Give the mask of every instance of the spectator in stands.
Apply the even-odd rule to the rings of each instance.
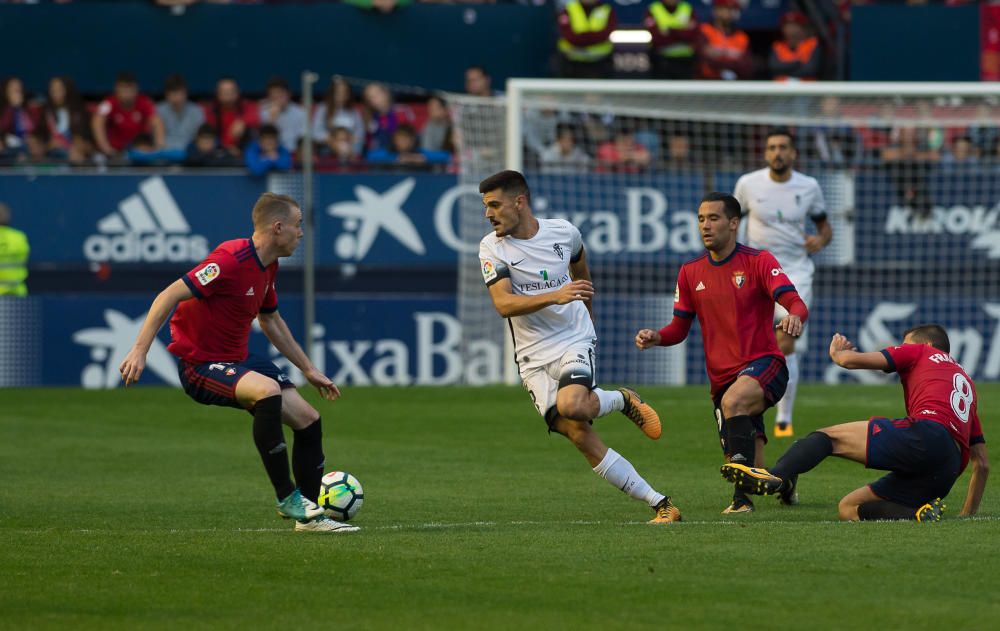
[[[281,145],[290,152],[294,152],[297,148],[300,140],[304,134],[307,122],[307,115],[302,107],[292,101],[292,95],[287,81],[281,77],[272,77],[266,84],[266,99],[260,102],[259,108],[262,123],[268,123],[273,125],[278,129]]]
[[[187,84],[183,76],[176,74],[167,77],[164,83],[164,100],[157,105],[157,113],[163,122],[165,133],[165,149],[183,152],[193,140],[199,128],[204,122],[204,112],[199,106],[189,101]]]
[[[222,147],[216,130],[212,125],[202,124],[199,128],[192,143],[187,147],[183,165],[193,167],[234,167],[244,165],[241,159]]]
[[[427,119],[420,133],[420,145],[423,149],[431,151],[440,151],[444,150],[452,124],[451,117],[446,103],[440,96],[431,96],[427,102]]]
[[[394,106],[390,92],[384,84],[378,82],[374,82],[367,85],[363,91],[363,99],[365,107],[366,131],[366,148],[368,152],[380,149],[388,149],[394,132],[399,125],[404,122],[403,117]]]
[[[495,96],[491,86],[491,77],[484,67],[477,65],[471,65],[466,68],[464,77],[466,94],[473,96],[488,97]]]
[[[157,147],[151,136],[147,134],[139,134],[127,150],[127,156],[130,163],[135,166],[160,166],[183,162],[186,153],[184,148],[173,148]]]
[[[935,161],[939,159],[940,155],[939,151],[932,147],[925,130],[910,126],[898,126],[892,130],[890,137],[890,144],[882,149],[881,157],[884,162],[918,162]]]
[[[613,140],[601,144],[598,148],[597,153],[598,171],[636,173],[646,169],[650,165],[651,157],[647,148],[636,141],[630,124],[621,121],[617,123]]]
[[[773,42],[769,62],[769,68],[774,79],[781,81],[804,80],[819,80],[822,70],[822,51],[817,37],[809,32],[810,24],[806,15],[798,11],[789,11],[783,15],[780,22],[782,39]]]
[[[217,80],[215,99],[204,108],[205,122],[219,131],[221,145],[235,155],[240,155],[243,147],[251,140],[254,131],[260,124],[259,112],[255,104],[242,98],[236,80],[228,77]]]
[[[691,4],[681,0],[654,0],[648,7],[644,22],[645,27],[651,34],[651,48],[650,52],[651,74],[654,78],[690,80],[694,77],[695,61],[697,50],[701,37]]]
[[[1000,137],[1000,124],[995,113],[995,104],[979,103],[976,108],[976,122],[966,129],[965,134],[970,137],[981,155],[986,156],[994,154],[993,149]]]
[[[66,156],[64,152],[53,151],[49,150],[49,138],[43,127],[39,126],[29,132],[25,138],[24,146],[25,152],[19,155],[19,163],[37,166],[48,166],[66,163]]]
[[[92,120],[92,132],[98,150],[107,157],[115,157],[127,150],[139,134],[151,134],[155,147],[162,148],[164,143],[164,129],[153,102],[150,98],[140,93],[137,79],[131,73],[123,72],[116,77],[113,94],[99,104]]]
[[[686,134],[679,131],[675,131],[667,136],[666,143],[666,148],[662,160],[662,165],[664,169],[690,169],[693,165],[693,157],[690,137]]]
[[[25,146],[26,138],[35,128],[37,124],[36,118],[33,114],[28,105],[22,81],[16,77],[9,77],[4,81],[0,90],[0,147],[4,148],[7,153],[13,154],[22,153],[26,150]]]
[[[72,79],[63,75],[50,78],[46,99],[41,112],[41,125],[46,128],[50,153],[68,156],[72,162],[83,162],[93,151],[91,139],[89,115]]]
[[[886,166],[886,172],[895,184],[900,198],[899,203],[912,209],[917,217],[928,217],[932,207],[931,199],[927,189],[927,181],[930,171],[930,165],[939,159],[938,152],[930,148],[925,141],[925,135],[915,127],[907,126],[894,129],[889,145],[881,149],[881,158]]]
[[[949,166],[971,166],[979,163],[980,152],[973,141],[971,137],[963,135],[955,137],[952,142],[951,147],[942,156],[942,163]]]
[[[861,135],[855,128],[841,121],[843,117],[839,97],[829,95],[821,98],[820,107],[823,124],[803,128],[798,131],[805,159],[818,161],[829,166],[844,166],[857,163],[863,156],[863,143]]]
[[[312,133],[315,142],[321,145],[328,142],[331,134],[336,128],[345,128],[350,132],[354,141],[354,152],[359,154],[363,151],[365,138],[365,122],[357,108],[350,84],[341,77],[334,77],[327,91],[323,101],[316,107],[312,120]]]
[[[588,171],[593,162],[592,158],[583,151],[577,144],[576,139],[577,133],[575,128],[568,124],[558,124],[556,130],[556,139],[551,145],[542,151],[539,157],[541,173],[546,174],[578,174]]]
[[[613,5],[605,0],[569,0],[557,17],[557,23],[559,34],[558,46],[559,75],[563,77],[582,78],[608,78],[614,75],[613,54],[614,47],[610,37],[617,25],[617,19]]]
[[[397,9],[412,5],[415,0],[342,0],[344,4],[352,5],[358,8],[377,11],[384,14],[391,13]]]
[[[325,145],[317,152],[317,168],[322,170],[353,171],[363,169],[363,160],[357,149],[357,144],[350,129],[343,127],[337,127],[328,134]]]
[[[740,6],[737,0],[713,0],[713,22],[709,24],[704,23],[699,26],[702,37],[702,45],[699,52],[698,78],[731,80],[751,78],[753,72],[749,37],[745,32],[736,28],[736,24],[740,16]]]
[[[272,171],[286,171],[291,169],[292,165],[291,154],[281,143],[279,130],[272,124],[265,124],[260,126],[257,140],[250,143],[246,149],[245,158],[247,167],[253,176],[263,176]]]
[[[444,165],[448,163],[451,156],[447,151],[428,151],[417,146],[417,135],[415,130],[410,124],[402,123],[392,133],[389,149],[377,149],[370,152],[366,157],[368,164],[391,165],[417,167],[428,165]]]

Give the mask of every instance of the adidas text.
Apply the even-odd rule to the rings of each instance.
[[[132,232],[118,235],[92,235],[84,241],[84,254],[89,261],[100,262],[196,262],[204,259],[209,253],[208,243],[204,236],[196,235],[166,235],[162,233],[154,233],[141,236]]]

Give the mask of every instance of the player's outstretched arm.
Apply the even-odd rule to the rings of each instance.
[[[974,516],[978,511],[989,473],[989,466],[986,443],[977,443],[970,446],[970,459],[972,463],[972,472],[966,498],[960,516]]]
[[[193,294],[183,280],[179,279],[170,285],[159,294],[153,302],[132,348],[120,364],[119,370],[126,387],[138,380],[144,369],[147,355],[157,333],[178,303],[193,298]]]
[[[883,352],[858,352],[852,342],[840,333],[835,333],[832,338],[829,351],[831,359],[839,366],[849,369],[869,369],[886,370],[891,367]]]
[[[504,318],[532,313],[556,304],[567,304],[574,301],[590,301],[594,293],[593,284],[588,280],[575,280],[564,285],[557,290],[537,295],[517,295],[513,293],[513,288],[509,278],[503,278],[489,286],[489,292],[497,312]]]
[[[332,381],[316,368],[299,344],[295,340],[289,328],[278,311],[268,313],[259,313],[257,318],[263,332],[276,349],[299,369],[305,377],[319,392],[323,398],[331,401],[339,398],[341,394],[338,387]]]

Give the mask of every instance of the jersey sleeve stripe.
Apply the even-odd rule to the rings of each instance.
[[[180,277],[192,292],[197,299],[203,299],[204,297],[203,293],[197,288],[187,275]]]
[[[577,263],[580,259],[583,253],[584,249],[582,245],[581,245],[580,249],[575,253],[572,255],[570,262],[573,263]]]
[[[509,268],[505,265],[498,265],[496,268],[496,274],[494,278],[485,283],[487,287],[489,287],[504,278],[510,278],[510,272]]]
[[[820,223],[827,220],[827,212],[822,212],[815,215],[810,215],[810,216],[814,223]]]
[[[884,349],[880,351],[886,359],[888,363],[888,367],[883,371],[887,373],[892,373],[897,371],[896,365],[891,355],[887,349]]]
[[[775,300],[779,296],[790,291],[796,291],[794,285],[783,285],[774,290],[773,297]]]
[[[278,306],[276,305],[272,307],[261,307],[259,311],[259,313],[268,314],[278,311]]]
[[[986,441],[983,435],[976,436],[970,437],[969,442],[970,446],[977,444],[985,444]]]
[[[676,308],[672,311],[675,316],[687,319],[692,319],[695,317],[695,313],[680,309]]]

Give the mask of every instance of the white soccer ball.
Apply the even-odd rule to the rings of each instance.
[[[324,509],[327,516],[338,521],[347,521],[354,517],[363,504],[364,496],[362,486],[354,476],[348,473],[340,471],[334,471],[323,475],[319,497],[319,503]]]

